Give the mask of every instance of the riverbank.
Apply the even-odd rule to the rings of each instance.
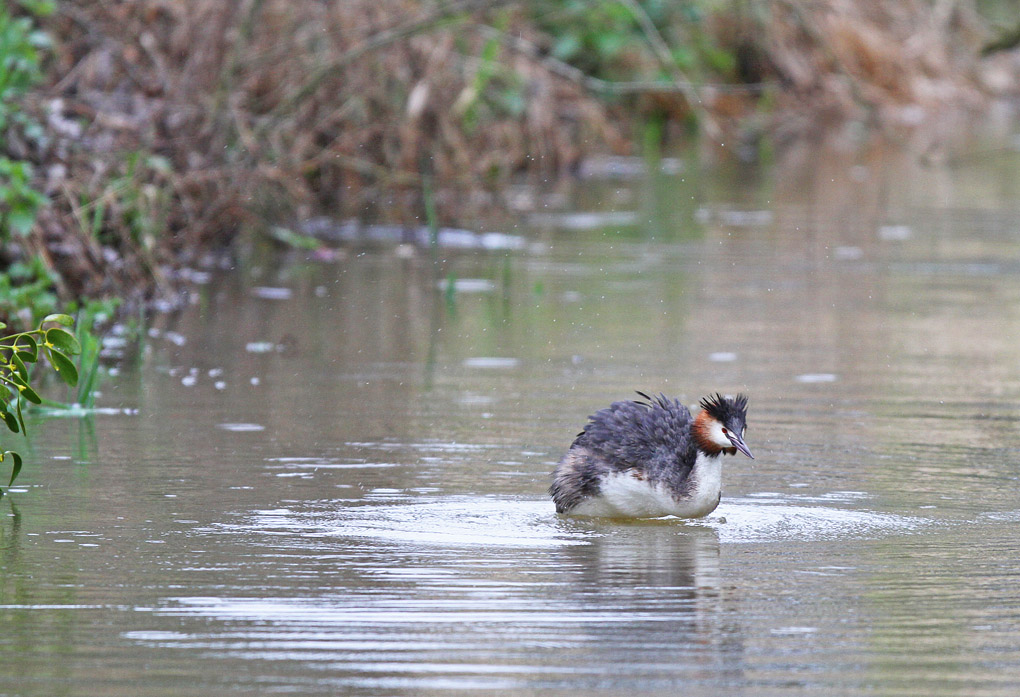
[[[37,269],[16,283],[41,283],[60,298],[119,297],[135,305],[176,298],[182,267],[219,264],[240,235],[272,221],[298,221],[317,215],[419,226],[434,208],[436,221],[465,226],[506,207],[506,182],[520,175],[546,179],[577,173],[589,154],[633,154],[698,138],[706,154],[754,161],[797,140],[833,132],[894,134],[926,157],[940,144],[944,129],[1017,97],[1019,63],[994,23],[964,4],[877,2],[864,8],[829,0],[804,7],[797,3],[694,3],[675,9],[635,0],[607,3],[367,0],[322,5],[278,0],[102,3],[68,0],[32,20],[50,39],[42,54],[44,79],[18,103],[38,127],[9,131],[3,146],[9,159],[34,164],[32,185],[47,197],[27,235],[4,233],[3,261]]]

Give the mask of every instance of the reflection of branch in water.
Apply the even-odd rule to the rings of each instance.
[[[3,497],[9,504],[11,508],[11,514],[3,517],[3,522],[0,526],[0,560],[2,560],[2,569],[13,569],[20,555],[20,549],[22,521],[21,515],[11,495]],[[1,585],[0,590],[4,590]]]
[[[423,388],[425,392],[430,392],[433,386],[438,347],[439,335],[442,325],[443,315],[438,295],[434,291],[430,294],[431,300],[429,307],[429,326],[427,350],[424,365],[424,379]]]
[[[76,454],[76,461],[84,463],[95,462],[98,456],[98,442],[95,425],[94,413],[88,413],[75,421],[78,423],[78,434]]]

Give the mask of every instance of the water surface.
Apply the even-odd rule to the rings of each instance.
[[[563,185],[563,209],[537,211],[508,233],[525,241],[505,249],[444,248],[438,272],[428,254],[377,243],[323,260],[287,260],[205,278],[187,312],[155,318],[140,356],[129,347],[101,388],[101,412],[90,420],[41,418],[17,492],[1,502],[0,695],[424,694],[693,695],[1014,695],[1020,688],[1020,603],[1015,528],[1020,519],[1020,213],[1016,155],[935,167],[880,150],[821,157],[758,170],[676,166],[657,176]],[[589,413],[638,389],[663,391],[692,403],[711,390],[751,395],[747,441],[758,459],[728,459],[721,507],[705,521],[582,521],[557,517],[545,493],[549,472]]]

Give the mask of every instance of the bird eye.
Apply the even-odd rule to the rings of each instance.
[[[723,426],[722,431],[723,435],[728,435],[728,430],[724,427]]]

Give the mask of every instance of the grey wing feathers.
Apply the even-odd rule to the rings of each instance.
[[[588,424],[574,442],[574,446],[582,446],[599,456],[617,469],[626,470],[636,463],[647,463],[655,459],[656,453],[663,449],[673,452],[685,452],[688,447],[688,434],[691,417],[689,410],[676,400],[671,400],[661,395],[653,399],[642,393],[638,393],[649,401],[624,401],[616,402],[592,415]]]

